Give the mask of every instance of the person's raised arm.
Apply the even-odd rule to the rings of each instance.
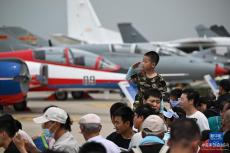
[[[22,136],[18,133],[14,136],[13,141],[17,148],[20,152],[21,153],[29,153],[27,152],[34,153],[41,153],[41,151],[39,150],[32,144],[28,141],[22,138]]]
[[[138,70],[135,69],[142,63],[140,62],[136,62],[138,63],[133,64],[129,69],[126,75],[126,80],[132,80],[132,76],[138,73]]]

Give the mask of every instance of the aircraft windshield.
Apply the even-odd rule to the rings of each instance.
[[[36,50],[32,53],[34,53],[34,58],[38,60],[43,60],[51,62],[66,63],[65,54],[64,49],[60,48],[48,48]]]
[[[113,69],[117,66],[110,61],[103,58],[100,62],[100,67],[99,65],[100,69]]]
[[[115,64],[95,54],[85,51],[84,51],[77,49],[71,49],[69,50],[73,56],[74,60],[72,60],[72,64],[76,65],[85,66],[89,68],[104,69],[113,69],[117,66]]]

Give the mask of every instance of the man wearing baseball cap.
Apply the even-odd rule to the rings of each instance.
[[[149,115],[144,121],[142,125],[141,132],[142,130],[142,135],[143,139],[139,146],[142,152],[149,153],[159,152],[164,144],[164,141],[162,140],[164,135],[164,133],[166,130],[164,122],[158,115]]]
[[[119,153],[120,151],[119,147],[111,141],[108,140],[104,138],[100,135],[101,127],[102,129],[101,121],[100,117],[98,115],[94,114],[89,114],[82,116],[79,121],[80,127],[81,132],[83,136],[87,142],[91,142],[92,141],[100,143],[106,148],[106,152],[109,153]]]
[[[55,140],[55,142],[51,148],[53,150],[58,151],[62,151],[68,153],[77,153],[79,149],[79,146],[77,142],[71,133],[70,134],[72,122],[70,119],[69,115],[63,109],[56,107],[49,107],[42,116],[38,117],[33,119],[34,122],[38,124],[42,124],[42,128],[47,130],[51,138],[52,136]]]
[[[162,118],[161,118],[157,115],[149,115],[144,121],[142,125],[142,135],[144,139],[143,140],[141,143],[141,145],[142,145],[153,142],[155,143],[159,143],[164,144],[163,140],[162,139],[164,135],[164,132],[166,132],[166,127]]]

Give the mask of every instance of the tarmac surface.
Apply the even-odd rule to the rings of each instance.
[[[4,112],[6,112],[12,114],[14,118],[18,120],[22,123],[23,129],[25,131],[31,136],[35,136],[41,134],[41,125],[37,124],[34,123],[32,119],[35,117],[42,115],[42,110],[47,106],[51,105],[55,105],[62,108],[67,111],[70,115],[70,116],[73,121],[72,129],[72,133],[81,146],[85,141],[83,137],[80,133],[79,125],[78,122],[81,116],[82,116],[88,113],[94,113],[98,114],[101,118],[102,122],[102,126],[101,135],[105,137],[115,130],[111,122],[109,112],[110,106],[114,103],[122,100],[119,94],[120,93],[111,93],[108,95],[103,93],[101,94],[91,94],[89,95],[93,97],[93,99],[89,99],[75,100],[71,99],[71,96],[68,97],[70,98],[66,101],[43,100],[51,93],[29,93],[28,98],[28,104],[29,110],[25,112],[15,112],[12,106],[9,106],[4,108]],[[2,149],[0,149],[0,153],[4,153]]]

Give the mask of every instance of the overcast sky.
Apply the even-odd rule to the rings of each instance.
[[[150,40],[155,41],[161,41],[178,39],[180,38],[193,37],[197,36],[194,27],[198,24],[202,24],[209,26],[213,24],[223,24],[230,32],[230,0],[91,0],[93,6],[102,24],[106,27],[117,31],[117,22],[132,22],[134,26]],[[26,28],[32,32],[47,38],[51,33],[67,33],[67,25],[66,0],[0,0],[0,26],[4,25],[11,26],[20,26]]]

